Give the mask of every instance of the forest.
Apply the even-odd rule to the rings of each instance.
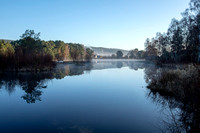
[[[173,19],[172,20],[166,33],[161,34],[163,33],[158,32],[155,37],[150,40],[148,37],[145,42],[146,59],[149,60],[154,61],[157,63],[199,63],[200,61],[200,1],[198,0],[191,0],[189,4],[189,8],[186,9],[181,15],[182,15],[182,19],[181,20]]]
[[[45,41],[40,39],[40,33],[35,33],[34,30],[26,30],[24,34],[23,33],[19,40],[8,42],[10,41],[0,41],[0,67],[2,70],[9,69],[13,70],[13,69],[17,70],[22,68],[39,69],[50,68],[54,65],[56,61],[89,61],[91,60],[93,55],[93,51],[89,48],[85,48],[84,45],[80,44],[70,43],[66,43],[62,41]]]

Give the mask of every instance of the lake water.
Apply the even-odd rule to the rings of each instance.
[[[44,132],[67,133],[153,133],[160,132],[163,126],[162,121],[167,120],[167,116],[169,112],[168,108],[162,104],[156,99],[152,97],[150,90],[146,88],[148,82],[145,82],[148,78],[156,69],[153,65],[140,61],[93,61],[92,63],[78,64],[58,64],[56,69],[51,72],[44,72],[36,74],[32,73],[0,73],[0,103],[1,107],[0,112],[0,133],[15,132],[26,133],[37,132],[46,133]]]

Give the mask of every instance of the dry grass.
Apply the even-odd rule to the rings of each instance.
[[[190,65],[188,65],[188,66],[182,69],[170,70],[163,70],[158,72],[156,77],[153,78],[155,79],[151,79],[151,81],[148,86],[148,88],[152,90],[154,92],[158,92],[162,94],[167,94],[173,96],[175,96],[182,99],[186,98],[186,97],[195,95],[200,94],[200,70],[198,66]]]

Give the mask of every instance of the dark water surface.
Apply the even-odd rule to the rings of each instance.
[[[157,99],[151,95],[150,91],[146,88],[147,84],[146,80],[153,75],[152,73],[157,70],[153,65],[139,61],[95,61],[91,63],[79,64],[59,64],[55,70],[51,72],[35,73],[0,73],[0,133],[15,132],[23,133],[39,132],[43,133],[47,132],[70,133],[152,133],[161,132],[163,126],[163,121],[168,122],[173,125],[170,121],[169,117],[171,112],[179,109],[175,107],[169,110],[167,101],[163,104],[164,101]]]

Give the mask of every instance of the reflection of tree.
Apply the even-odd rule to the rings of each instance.
[[[117,62],[117,66],[116,64],[117,68],[122,68],[123,66],[123,62]]]
[[[0,73],[0,88],[4,87],[8,92],[9,94],[13,94],[12,93],[15,89],[15,84],[16,86],[17,82],[13,77],[14,76],[4,73]]]
[[[53,77],[52,78],[52,73],[30,73],[28,74],[24,74],[18,77],[19,84],[25,92],[25,95],[21,97],[28,103],[35,103],[37,101],[41,101],[40,95],[41,96],[42,94],[42,88],[44,88],[47,86],[45,85],[48,80],[45,79],[52,79]]]
[[[137,61],[139,62],[136,62],[130,61],[125,63],[127,63],[127,67],[128,65],[130,69],[133,69],[137,71],[139,69],[144,69],[142,68],[146,67],[147,64],[143,62]]]
[[[79,63],[63,64],[58,64],[53,73],[54,77],[57,79],[61,79],[65,77],[66,76],[71,76],[80,75],[84,74],[84,71],[89,71],[93,69],[93,63],[89,62],[90,63]]]
[[[46,84],[42,81],[44,80],[37,80],[39,81],[31,79],[27,81],[25,81],[22,83],[21,84],[22,89],[27,93],[23,96],[21,97],[25,100],[26,100],[27,103],[35,103],[37,101],[41,101],[40,95],[41,97],[42,93],[41,89],[47,87],[43,84]]]
[[[164,91],[158,91],[155,89],[149,89],[148,99],[149,97],[153,102],[157,103],[162,106],[165,111],[166,112],[163,112],[166,117],[163,119],[159,128],[162,132],[171,133],[199,133],[200,131],[200,101],[199,92],[197,91],[192,92],[194,93],[183,93],[184,95],[180,92],[182,94],[175,94],[168,93]],[[158,69],[150,67],[146,67],[145,70],[145,79],[147,80],[148,86],[151,85],[156,82],[159,77],[162,76],[162,71],[166,71],[166,68],[160,68]],[[166,86],[162,86],[162,84],[160,84],[159,88],[166,88]],[[152,86],[156,86],[156,83],[155,85]]]
[[[42,91],[40,90],[33,89],[35,90],[27,89],[30,91],[25,90],[26,94],[23,96],[21,97],[25,100],[26,100],[27,103],[35,103],[37,101],[41,101],[40,95],[41,97]]]
[[[26,93],[22,98],[28,102],[26,103],[35,103],[35,101],[39,100],[40,102],[41,98],[40,97],[42,93],[41,89],[46,87],[44,86],[46,80],[45,79],[51,78],[51,74],[47,73],[1,73],[0,76],[0,86],[3,87],[4,85],[5,89],[9,92],[9,94],[14,91],[16,86],[20,86],[25,92]]]
[[[6,72],[4,73],[0,73],[0,88],[5,88],[8,92],[10,94],[14,91],[17,86],[21,87],[22,89],[25,93],[22,97],[27,103],[34,103],[37,101],[41,101],[42,89],[46,88],[47,87],[46,85],[47,81],[48,81],[55,78],[57,79],[61,79],[65,77],[66,76],[80,75],[84,73],[84,71],[90,71],[92,68],[92,63],[83,63],[79,64],[66,64],[58,65],[54,70],[49,72],[31,73],[30,72],[24,73],[19,72],[17,73]]]
[[[144,77],[147,83],[148,83],[152,80],[156,78],[157,74],[157,73],[159,70],[156,66],[152,65],[154,66],[151,65],[146,67],[145,66],[144,74],[145,72],[145,77]]]
[[[106,69],[115,68],[130,67],[128,68],[133,69],[137,71],[139,69],[144,69],[144,68],[147,64],[143,61],[138,61],[122,60],[117,61],[111,60],[107,60],[109,61],[98,61],[95,63],[94,64],[93,70],[97,70]]]
[[[12,72],[14,73],[8,72],[0,73],[0,88],[5,88],[8,92],[10,94],[14,91],[16,87],[20,87],[26,93],[21,97],[28,103],[34,103],[37,101],[41,101],[42,90],[48,86],[46,85],[48,81],[56,78],[57,79],[61,79],[67,76],[81,75],[85,72],[89,72],[92,70],[100,70],[104,69],[115,68],[128,67],[132,69],[137,70],[140,68],[144,68],[145,64],[144,62],[123,61],[113,61],[111,62],[101,61],[96,63],[92,62],[84,63],[71,63],[57,64],[56,68],[54,70],[47,72],[34,73],[26,72],[28,73],[22,72],[24,73],[18,72]]]
[[[177,102],[173,97],[167,97],[169,96],[163,97],[161,95],[153,93],[150,90],[147,97],[153,101],[153,102],[162,106],[162,110],[161,111],[164,117],[162,119],[161,117],[158,124],[154,125],[157,129],[163,133],[181,133],[187,131],[184,129],[186,129],[180,120],[180,118],[182,111],[179,107],[181,106],[181,103]]]

